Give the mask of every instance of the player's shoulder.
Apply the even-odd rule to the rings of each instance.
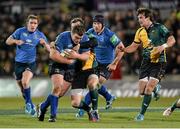
[[[103,31],[105,33],[103,34],[110,37],[115,34],[115,32],[111,31],[109,28],[105,27]]]
[[[66,38],[70,37],[70,31],[65,31],[61,33],[56,37],[61,38]]]
[[[86,33],[89,33],[87,34],[92,33],[95,31],[93,30],[95,29],[92,28],[88,29]]]
[[[19,27],[21,28],[17,28],[16,31],[22,32],[26,32],[27,30],[27,28],[25,27]]]
[[[45,34],[41,31],[37,29],[36,30],[36,34],[43,35]]]
[[[136,34],[146,33],[146,29],[143,27],[141,27],[137,29]]]
[[[155,27],[162,26],[162,24],[160,23],[153,23],[153,24]]]
[[[70,31],[65,31],[59,34],[60,35],[64,37],[66,37],[70,35]]]
[[[166,28],[163,24],[159,23],[153,23],[155,28],[162,29]]]

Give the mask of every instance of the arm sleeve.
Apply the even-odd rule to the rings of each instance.
[[[160,28],[160,32],[163,37],[165,37],[166,41],[170,35],[172,35],[168,29],[163,25],[161,25]]]
[[[63,36],[61,34],[57,36],[55,42],[56,49],[60,52],[63,50]]]
[[[116,47],[121,41],[114,32],[113,34],[110,38],[110,41],[113,47]]]
[[[14,39],[20,40],[20,29],[18,29],[10,36]]]

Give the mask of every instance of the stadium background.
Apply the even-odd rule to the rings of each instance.
[[[41,20],[40,22],[39,29],[44,32],[50,41],[53,41],[60,32],[70,29],[68,24],[73,17],[82,17],[85,21],[87,30],[92,26],[92,17],[96,14],[102,14],[105,16],[106,26],[110,28],[121,38],[125,46],[129,45],[133,40],[135,32],[139,26],[136,17],[136,9],[141,6],[153,8],[156,21],[165,24],[167,28],[171,30],[176,39],[176,45],[172,48],[168,50],[168,60],[167,73],[165,78],[162,82],[162,86],[161,95],[165,97],[174,97],[180,95],[180,24],[180,2],[177,0],[106,0],[32,0],[28,1],[24,0],[1,0],[0,3],[0,74],[0,97],[16,96],[20,96],[20,92],[13,77],[15,46],[6,46],[5,41],[10,34],[16,29],[24,25],[27,14],[35,14],[39,15]],[[140,65],[141,55],[141,51],[139,50],[134,53],[126,55],[119,64],[117,69],[113,73],[111,79],[107,83],[109,90],[118,97],[137,97],[138,95],[137,85],[138,75],[138,70]],[[31,82],[32,90],[32,94],[34,97],[45,96],[51,91],[51,83],[48,76],[48,65],[49,61],[48,54],[44,51],[42,47],[38,47],[37,64],[37,70],[36,68],[35,76]]]

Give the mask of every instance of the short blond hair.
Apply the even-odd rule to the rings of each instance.
[[[31,14],[29,15],[28,16],[26,20],[26,22],[29,22],[30,19],[36,19],[38,22],[39,24],[39,17],[35,15]]]

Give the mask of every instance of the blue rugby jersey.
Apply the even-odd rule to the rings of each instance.
[[[99,35],[95,32],[93,28],[89,29],[87,32],[90,36],[92,33],[92,36],[96,37],[96,38],[98,42],[98,45],[99,46],[95,47],[95,51],[96,57],[98,62],[102,64],[107,64],[111,63],[114,60],[115,54],[114,55],[115,48],[121,41],[116,35],[115,33],[110,30],[106,27],[105,27],[102,33]]]
[[[67,31],[60,33],[57,37],[55,42],[56,48],[60,53],[64,51],[63,50],[67,49],[71,49],[75,46],[76,46],[72,40],[71,36],[71,32],[70,31]],[[85,34],[84,34],[82,39],[81,39],[80,43],[82,43],[86,41],[89,41],[89,39],[87,35]],[[79,52],[80,54],[84,52],[91,50],[89,49],[81,49],[80,47]],[[70,67],[74,67],[72,66],[74,64],[72,64],[70,65],[68,66]]]
[[[45,35],[37,29],[36,30],[35,32],[29,32],[26,27],[23,27],[18,29],[10,36],[14,39],[20,40],[24,41],[24,43],[20,45],[16,45],[16,54],[15,61],[17,62],[26,63],[30,63],[35,62],[36,58],[36,47],[39,43],[41,37],[42,38],[47,42],[47,39]]]

